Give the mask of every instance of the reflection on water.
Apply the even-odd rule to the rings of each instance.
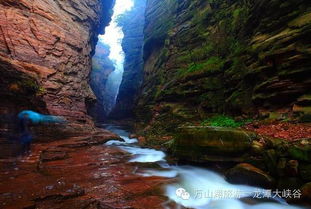
[[[280,199],[274,198],[274,202],[258,203],[253,199],[252,204],[248,204],[244,201],[241,201],[241,198],[252,198],[256,192],[264,192],[264,190],[252,186],[242,185],[234,185],[227,182],[223,176],[209,170],[192,166],[169,166],[165,161],[165,154],[164,152],[152,149],[138,147],[135,143],[138,141],[129,141],[128,137],[129,133],[116,126],[106,126],[105,128],[121,136],[125,141],[121,143],[107,142],[108,145],[113,145],[117,146],[133,155],[132,159],[130,159],[130,162],[140,162],[144,163],[151,162],[157,162],[162,169],[151,169],[145,170],[139,174],[143,176],[157,176],[177,179],[177,183],[173,183],[165,186],[165,194],[169,199],[169,200],[177,203],[181,206],[198,209],[302,209],[302,207],[289,206],[284,200]],[[224,195],[225,191],[227,195]],[[171,207],[167,206],[168,209]]]

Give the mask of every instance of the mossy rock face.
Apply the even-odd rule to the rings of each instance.
[[[302,122],[307,122],[305,123],[311,122],[311,95],[309,94],[305,94],[307,95],[304,95],[299,98],[298,99],[296,103],[293,107],[292,109],[298,116],[299,114],[299,120]]]
[[[286,144],[284,140],[279,138],[269,137],[265,137],[265,139],[266,143],[269,148],[276,148],[281,146],[285,146],[283,145]]]
[[[195,161],[203,161],[213,159],[213,161],[217,161],[218,158],[220,162],[221,161],[239,161],[238,158],[242,159],[244,155],[247,155],[251,147],[253,139],[256,137],[253,133],[237,129],[230,128],[210,127],[202,126],[198,127],[182,127],[177,130],[178,134],[177,133],[173,147],[174,155],[183,159]]]
[[[311,161],[311,139],[306,139],[293,143],[290,147],[289,145],[288,151],[290,156],[295,159],[308,162],[310,163]]]
[[[310,121],[310,104],[300,104],[309,101],[304,95],[310,95],[310,49],[309,38],[311,33],[310,8],[311,4],[309,0],[285,1],[276,0],[248,1],[238,0],[234,1],[220,0],[215,1],[191,0],[176,1],[168,0],[159,1],[151,0],[147,2],[146,16],[144,58],[145,64],[144,68],[145,74],[141,94],[137,99],[147,104],[156,105],[161,102],[174,102],[184,104],[200,110],[200,116],[212,113],[235,115],[239,114],[254,115],[261,109],[269,111],[288,109],[307,115],[301,121]],[[154,89],[156,89],[156,97],[151,96]]]

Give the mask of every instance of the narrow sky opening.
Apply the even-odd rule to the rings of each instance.
[[[115,7],[114,5],[113,11],[114,11],[110,25],[106,27],[105,34],[99,36],[99,41],[104,43],[110,47],[110,51],[109,58],[114,64],[115,69],[109,76],[107,80],[106,87],[106,92],[110,92],[106,99],[108,104],[105,108],[105,113],[109,114],[115,105],[119,90],[120,85],[121,83],[124,70],[124,53],[121,45],[124,35],[121,27],[118,26],[117,20],[119,16],[123,14],[127,11],[131,10],[134,5],[133,0],[116,0]]]
[[[117,25],[117,20],[118,16],[123,14],[127,11],[131,10],[134,4],[132,0],[116,0],[116,2],[113,11],[114,11],[110,25],[106,28],[105,33],[104,35],[100,35],[99,38],[100,41],[110,46],[110,53],[109,57],[111,60],[116,62],[124,60],[124,55],[121,44],[124,35],[121,28]]]

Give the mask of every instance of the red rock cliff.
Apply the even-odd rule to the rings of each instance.
[[[38,110],[46,113],[65,116],[71,121],[87,124],[92,123],[86,112],[86,103],[95,98],[88,84],[88,77],[91,66],[91,59],[97,40],[97,35],[103,32],[104,27],[109,21],[113,0],[0,0],[0,83],[1,91],[0,96],[2,103],[0,107],[2,113],[10,110],[3,110],[12,107],[16,111],[26,108]]]

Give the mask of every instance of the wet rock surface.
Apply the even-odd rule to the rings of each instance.
[[[303,139],[291,141],[258,135],[254,132],[244,131],[239,129],[197,126],[181,127],[173,140],[174,141],[170,148],[174,157],[181,163],[192,163],[217,169],[224,173],[228,181],[235,184],[244,184],[268,188],[288,189],[297,190],[297,189],[304,190],[304,198],[308,199],[307,191],[309,191],[310,173],[310,139]]]
[[[243,160],[243,154],[250,150],[254,135],[253,133],[241,130],[229,128],[211,127],[194,127],[185,127],[179,128],[173,145],[173,149],[174,155],[180,158],[187,159],[191,161],[197,162],[212,161],[231,161],[231,162]]]
[[[244,184],[258,186],[262,186],[266,188],[271,188],[273,187],[275,183],[273,178],[263,171],[250,164],[246,163],[242,163],[237,165],[226,173],[226,177],[229,182],[236,184]]]
[[[127,163],[128,155],[117,148],[104,146],[103,142],[113,139],[118,139],[117,135],[105,133],[94,137],[84,136],[74,137],[59,141],[44,143],[37,143],[32,145],[32,152],[30,156],[17,159],[13,158],[1,159],[0,180],[0,196],[1,208],[6,209],[34,208],[51,209],[64,209],[69,208],[82,209],[108,208],[106,209],[127,208],[161,208],[161,204],[165,201],[165,197],[160,195],[160,186],[168,180],[157,177],[142,177],[135,174],[136,164]]]

